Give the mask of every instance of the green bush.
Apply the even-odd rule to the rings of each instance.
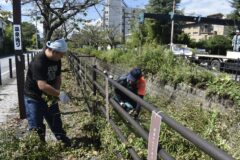
[[[196,65],[188,62],[185,58],[175,57],[166,47],[155,44],[145,44],[142,48],[137,51],[134,49],[117,49],[106,51],[97,51],[92,48],[83,48],[79,50],[82,53],[93,55],[107,62],[115,64],[121,64],[130,68],[138,66],[143,70],[145,74],[157,75],[160,81],[170,84],[175,86],[181,83],[183,83],[202,89],[207,89],[209,96],[214,95],[218,95],[223,98],[229,98],[233,100],[237,104],[240,106],[240,96],[238,92],[240,85],[229,79],[230,80],[226,82],[221,80],[222,75],[218,78],[216,77],[209,71],[202,69]]]
[[[29,160],[38,159],[58,159],[56,155],[60,155],[62,148],[63,150],[63,145],[59,143],[43,144],[36,133],[32,132],[23,136],[22,138],[16,137],[16,131],[10,130],[6,130],[2,131],[1,129],[0,134],[1,138],[0,143],[1,147],[0,148],[0,159],[8,160],[17,159],[25,159]]]

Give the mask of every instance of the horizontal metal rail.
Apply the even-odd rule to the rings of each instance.
[[[233,158],[225,152],[218,148],[212,144],[203,139],[199,136],[189,129],[185,127],[171,118],[165,114],[161,112],[159,114],[161,115],[163,123],[164,122],[165,123],[188,140],[207,154],[216,159],[221,160],[233,160]],[[109,82],[114,86],[120,90],[125,94],[138,103],[143,107],[150,111],[150,112],[154,111],[159,112],[160,110],[147,102],[143,100],[136,95],[119,84],[115,81],[111,79],[109,79]]]
[[[126,138],[118,127],[111,118],[109,118],[109,122],[111,125],[113,129],[120,139],[121,142],[126,144],[127,143],[127,139]],[[134,160],[140,160],[140,158],[137,154],[135,150],[131,147],[128,147],[127,149],[130,154]],[[106,114],[106,110],[101,106],[100,105],[100,109],[105,116]]]
[[[118,103],[112,98],[110,98],[110,102],[115,110],[123,117],[121,118],[131,124],[134,129],[135,129],[136,133],[140,136],[146,141],[148,142],[148,132],[143,129],[141,125],[134,120]],[[163,158],[165,160],[172,160],[175,158],[171,157],[159,144],[158,151],[158,156],[159,158]],[[98,90],[102,95],[106,96],[104,91],[100,85],[96,82],[93,82],[99,90]]]
[[[225,152],[212,144],[203,139],[192,131],[174,120],[165,114],[161,112],[160,111],[161,118],[162,116],[162,121],[168,125],[169,127],[173,129],[189,141],[193,143],[195,146],[199,148],[214,159],[223,160],[233,160],[233,158]],[[116,88],[117,88],[125,94],[130,98],[139,104],[146,109],[151,112],[154,111],[159,112],[160,110],[137,96],[130,91],[113,80],[108,78],[109,84],[110,84]],[[137,123],[128,115],[129,114],[120,107],[115,107],[119,105],[111,98],[110,97],[110,101],[114,108],[116,110],[134,126],[135,126],[135,129],[139,131],[139,130],[141,131],[137,133],[144,133],[139,127]],[[93,68],[92,67],[93,71],[106,78],[106,75],[101,71],[97,69]],[[98,82],[93,82],[96,87],[102,92],[104,93],[104,90],[100,89],[100,86],[96,83]],[[148,134],[145,133],[146,134],[142,134],[143,138],[147,141]],[[164,157],[162,156],[166,153],[162,153],[161,157]]]

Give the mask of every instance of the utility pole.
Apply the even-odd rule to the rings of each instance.
[[[125,16],[125,9],[123,9],[123,22],[122,27],[123,25],[122,34],[123,34],[122,37],[122,43],[126,44],[125,43],[125,31],[126,33],[125,28],[126,25],[125,22],[126,24],[125,20],[126,16],[125,18],[126,14]]]
[[[170,48],[172,48],[173,42],[174,28],[174,21],[172,18],[171,27],[171,31],[170,44]],[[175,8],[175,0],[173,0],[173,8],[172,13],[174,18]]]
[[[24,92],[24,56],[22,50],[21,28],[21,0],[14,0],[12,1],[13,7],[13,23],[14,45],[14,49],[16,65],[17,84],[18,94],[19,110],[20,114],[20,118],[22,119],[26,118],[25,112],[24,101],[23,90]]]
[[[36,27],[36,49],[38,49],[38,32],[37,34],[38,30],[37,27],[37,23],[38,17],[36,12],[36,21],[35,19]]]
[[[127,12],[126,9],[123,9],[123,18],[122,16],[123,21],[122,26],[123,26],[122,31],[122,35],[123,33],[122,38],[122,43],[124,43],[125,45],[126,39],[126,33],[127,33],[129,32],[125,30],[129,28],[128,27],[129,18],[132,18],[129,16],[127,16],[131,14]],[[127,21],[125,20],[128,19]]]

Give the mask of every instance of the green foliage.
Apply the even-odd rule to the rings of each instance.
[[[147,11],[151,13],[156,13],[167,14],[172,11],[173,7],[172,9],[173,5],[173,1],[171,0],[149,0],[149,5],[147,7]],[[180,0],[176,0],[176,4],[180,3]],[[177,4],[176,6],[178,6]]]
[[[220,35],[216,35],[212,37],[211,37],[207,40],[206,41],[207,46],[206,47],[209,51],[210,49],[212,53],[223,54],[225,55],[226,51],[226,50],[231,48],[231,40],[228,38],[224,36]]]
[[[215,77],[212,73],[199,68],[200,67],[188,63],[185,59],[175,57],[166,47],[153,44],[143,46],[141,52],[137,52],[133,50],[129,49],[123,52],[122,50],[115,50],[106,52],[90,51],[90,54],[98,56],[108,62],[117,63],[121,62],[132,67],[135,66],[140,66],[144,71],[146,75],[149,74],[157,75],[159,79],[168,83],[175,85],[180,83],[184,83],[201,88],[207,88],[208,96],[214,95],[218,95],[224,98],[231,98],[240,106],[239,99],[239,85],[223,75],[219,77]],[[215,144],[218,147],[226,151],[236,159],[240,159],[239,137],[240,133],[238,128],[240,117],[239,112],[233,110],[228,113],[222,113],[216,110],[207,110],[199,107],[195,107],[190,104],[186,104],[185,106],[174,106],[168,99],[164,99],[160,97],[156,97],[156,99],[147,96],[145,99],[151,102],[156,106],[160,106],[159,109],[172,117],[181,124],[189,128],[208,141]],[[178,159],[212,159],[166,125],[162,122],[161,129],[160,141],[163,148],[169,153]],[[103,137],[107,149],[112,155],[111,149],[115,149],[121,151],[125,157],[129,157],[126,151],[127,147],[133,146],[143,159],[146,158],[146,143],[141,139],[132,134],[127,125],[123,124],[119,117],[112,115],[116,123],[117,122],[126,137],[128,137],[128,143],[115,145],[117,141],[111,137],[110,140],[105,138],[111,134],[107,127],[103,132],[107,135],[104,139]],[[141,122],[140,123],[144,125],[144,128],[149,128],[150,120],[150,114],[145,111],[143,111],[140,118]],[[111,140],[113,144],[110,143]]]
[[[146,45],[143,47],[142,54],[139,54],[136,58],[136,65],[142,68],[143,68],[146,73],[156,74],[158,73],[160,69],[165,71],[168,72],[168,71],[170,68],[163,66],[162,65],[167,56],[168,58],[168,63],[165,64],[171,66],[174,60],[173,60],[174,58],[172,54],[169,54],[171,53],[164,50],[166,49],[162,46],[154,45]],[[165,68],[160,68],[163,67]],[[169,73],[165,73],[167,74]]]
[[[99,118],[97,123],[97,127],[99,130],[100,137],[102,145],[102,146],[105,150],[107,154],[101,158],[104,159],[108,159],[106,160],[116,159],[115,151],[121,151],[125,152],[125,150],[123,151],[124,150],[120,147],[122,146],[112,129],[111,126],[106,123],[106,119],[98,117]]]
[[[189,45],[191,42],[191,40],[189,34],[184,33],[180,33],[182,34],[177,35],[177,39],[176,39],[175,43],[184,44],[185,44]]]
[[[5,28],[5,32],[4,43],[4,52],[10,54],[8,53],[13,53],[14,50],[13,45],[13,33],[12,26],[11,24],[7,24]]]
[[[79,49],[80,53],[86,53],[97,57],[107,62],[112,63],[118,63],[122,64],[128,68],[134,67],[138,66],[138,67],[142,68],[145,74],[157,75],[159,79],[164,83],[171,84],[175,86],[181,83],[183,83],[203,89],[207,89],[209,96],[214,95],[218,95],[223,98],[229,98],[233,100],[237,104],[240,106],[240,96],[238,92],[240,88],[239,84],[229,79],[228,81],[223,83],[221,76],[217,78],[209,71],[199,68],[197,65],[190,63],[183,58],[175,57],[166,47],[155,44],[144,45],[141,49],[136,50],[134,49],[116,49],[108,51],[97,51],[91,48],[87,48]],[[137,52],[140,50],[142,52]]]
[[[216,35],[212,37],[210,37],[210,38],[206,40],[202,40],[198,42],[190,42],[190,45],[188,46],[195,48],[204,48],[208,51],[213,54],[225,55],[226,54],[226,50],[231,49],[231,39],[225,36],[220,35]]]
[[[204,70],[199,70],[198,67],[193,64],[189,64],[185,59],[175,57],[169,50],[162,46],[158,46],[158,45],[153,46],[149,45],[150,46],[144,46],[143,53],[136,57],[136,65],[141,67],[146,73],[157,74],[160,80],[166,83],[170,83],[171,84],[176,85],[180,83],[186,83],[201,88],[205,88],[207,82],[212,79],[213,75],[209,72]]]
[[[231,0],[229,1],[231,4],[232,8],[234,8],[234,10],[230,16],[232,19],[236,20],[240,20],[239,9],[240,11],[240,2],[237,0]]]
[[[214,80],[209,82],[208,85],[208,90],[207,88],[208,94],[209,96],[214,95],[218,95],[220,98],[231,99],[239,106],[240,106],[240,95],[239,91],[240,87],[238,83],[232,80],[231,79],[228,75],[222,75],[218,77],[213,78],[215,79]]]
[[[83,53],[84,54],[92,55],[93,53],[91,52],[96,51],[93,47],[89,46],[81,48],[79,48],[75,51],[81,54]]]
[[[32,36],[33,37],[35,35],[36,31],[36,27],[34,25],[27,22],[23,22],[22,25],[22,32],[23,36],[22,34],[23,51],[26,51],[26,48],[29,48],[33,46]]]
[[[48,144],[44,144],[42,143],[37,135],[37,133],[33,132],[30,133],[25,135],[25,136],[20,139],[16,136],[16,132],[12,130],[6,130],[2,131],[1,129],[0,134],[1,138],[0,143],[1,147],[0,148],[0,159],[10,160],[15,159],[25,159],[29,160],[38,159],[57,159],[56,155],[60,152],[63,148],[62,144],[58,143],[54,143],[49,145]]]
[[[169,103],[169,100],[162,97],[146,97],[145,99],[151,102],[156,106],[160,106],[159,108],[162,112],[171,116],[175,120],[184,126],[190,129],[199,135],[203,138],[229,153],[231,155],[235,155],[233,158],[239,159],[240,157],[239,151],[236,155],[235,151],[240,149],[236,144],[239,144],[239,128],[236,127],[239,121],[239,112],[230,111],[230,113],[222,112],[215,110],[207,110],[200,107],[195,107],[190,104],[186,103],[185,105],[176,107],[174,104]],[[205,160],[212,159],[201,151],[187,140],[183,138],[177,133],[168,126],[162,122],[161,127],[160,138],[160,142],[163,148],[169,153],[178,159],[207,159]],[[145,111],[141,117],[144,118],[143,124],[147,129],[150,123],[150,115],[147,113]]]
[[[143,37],[146,36],[146,32],[144,26],[145,25],[137,25],[139,26],[135,26],[130,37],[128,38],[127,43],[126,43],[128,47],[133,48],[140,46],[143,46],[141,45],[145,43],[145,42]]]
[[[58,103],[56,102],[60,99],[59,98],[51,95],[45,94],[43,94],[42,97],[45,102],[46,102],[49,107],[51,107],[51,105],[56,104],[54,103]]]
[[[155,41],[162,44],[168,44],[170,41],[171,26],[170,25],[167,21],[146,20],[144,23],[144,25],[146,28],[146,33],[147,33],[145,38],[146,40],[146,42],[150,42]],[[148,13],[163,14],[167,14],[170,12],[172,12],[173,2],[172,0],[160,0],[162,1],[156,0],[150,0],[147,9],[146,9]],[[176,4],[178,4],[180,1],[181,0],[176,0]]]

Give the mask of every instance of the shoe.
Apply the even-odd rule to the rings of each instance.
[[[70,147],[71,145],[71,140],[67,137],[65,137],[60,140],[64,143],[64,147]]]
[[[72,143],[70,139],[66,136],[63,136],[56,138],[64,144],[64,147],[70,147]]]

